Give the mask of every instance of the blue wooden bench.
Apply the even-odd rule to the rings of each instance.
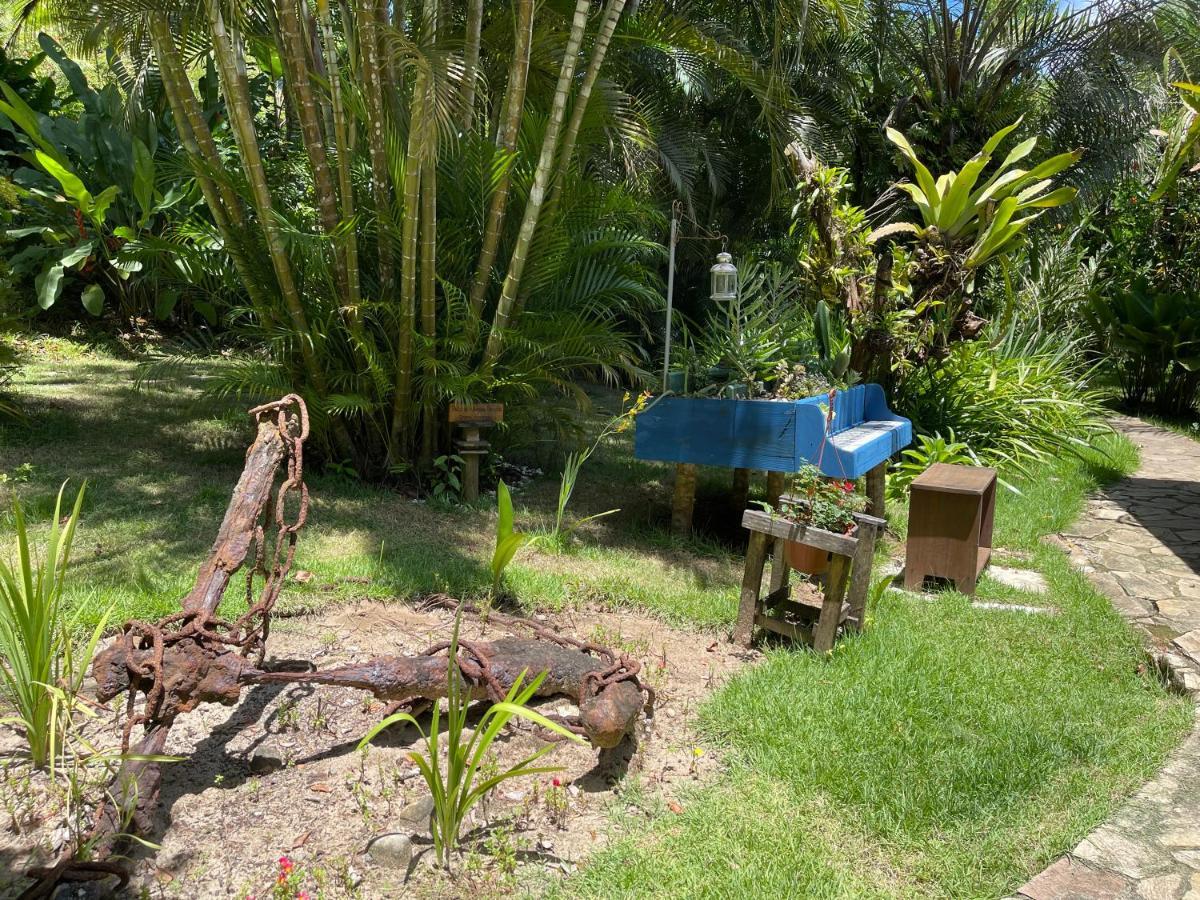
[[[636,418],[635,455],[638,459],[795,473],[807,462],[818,466],[827,476],[858,479],[912,442],[912,422],[889,411],[881,386],[867,383],[836,393],[833,404],[833,419],[826,434],[828,399],[825,394],[796,401],[718,399],[666,396]]]
[[[806,462],[816,465],[826,476],[853,479],[867,475],[873,515],[882,516],[882,479],[884,462],[912,441],[912,422],[889,411],[881,386],[869,383],[835,393],[832,421],[828,419],[828,395],[820,395],[795,401],[720,399],[667,396],[652,405],[636,419],[635,452],[637,459],[766,471],[770,473],[796,473]]]

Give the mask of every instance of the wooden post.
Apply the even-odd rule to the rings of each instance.
[[[459,449],[464,461],[462,493],[463,499],[466,503],[473,503],[478,500],[479,492],[480,457],[485,450],[477,450]],[[476,427],[465,427],[464,431],[465,435],[463,444],[475,446],[481,444],[480,429]]]
[[[475,503],[479,496],[480,458],[487,453],[490,445],[481,436],[481,429],[489,428],[503,421],[503,404],[452,404],[449,410],[449,422],[457,425],[463,430],[463,437],[455,442],[456,448],[464,461],[462,497],[466,503]]]
[[[885,499],[885,480],[887,461],[885,460],[867,472],[866,479],[866,486],[868,502],[867,509],[868,514],[882,519],[886,518]]]
[[[840,619],[843,599],[846,591],[847,575],[850,559],[844,555],[834,554],[830,567],[821,613],[813,632],[813,648],[821,654],[832,650]]]
[[[776,538],[772,555],[772,566],[770,588],[772,594],[781,589],[788,586],[790,569],[785,559],[785,542]]]
[[[759,599],[768,543],[768,535],[758,531],[752,531],[750,536],[740,597],[739,609],[734,631],[733,639],[735,643],[748,649],[752,644],[752,640]]]
[[[697,475],[697,465],[689,463],[678,463],[676,469],[672,508],[671,528],[674,535],[685,537],[690,536],[693,528],[693,515]]]
[[[750,480],[750,468],[734,468],[733,473],[731,496],[732,511],[740,521],[741,513],[747,508]]]
[[[779,500],[783,493],[785,484],[785,473],[781,472],[772,471],[767,473],[767,495],[766,502],[773,508],[777,505]]]
[[[862,630],[865,626],[866,605],[870,589],[870,581],[875,543],[879,533],[886,525],[882,519],[866,516],[856,516],[858,527],[856,534],[858,541],[852,560],[850,580],[847,596],[848,611],[847,628]]]

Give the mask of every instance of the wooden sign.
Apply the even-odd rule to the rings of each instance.
[[[454,423],[481,423],[496,424],[503,421],[503,404],[499,403],[479,404],[460,404],[454,403],[449,407],[449,422]]]

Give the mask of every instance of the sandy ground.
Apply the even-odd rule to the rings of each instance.
[[[303,685],[260,685],[245,691],[236,707],[207,706],[181,718],[171,732],[167,751],[186,760],[166,766],[156,850],[141,850],[128,897],[269,897],[282,854],[290,857],[312,897],[360,897],[493,895],[525,891],[551,877],[564,877],[611,837],[613,821],[631,821],[655,811],[679,811],[685,789],[715,772],[720,764],[714,751],[705,751],[693,729],[694,712],[701,700],[753,657],[710,633],[674,629],[640,615],[587,609],[538,618],[563,632],[630,652],[642,661],[644,679],[658,691],[655,714],[639,723],[637,739],[605,753],[564,741],[545,761],[562,768],[561,773],[505,782],[474,812],[454,877],[433,868],[430,841],[414,839],[416,855],[408,868],[377,864],[366,848],[379,835],[420,831],[405,820],[427,791],[407,753],[424,745],[412,727],[390,728],[365,754],[355,750],[358,740],[383,715],[383,705],[357,690]],[[406,603],[361,603],[320,614],[275,620],[267,659],[277,665],[309,660],[322,669],[379,654],[412,654],[450,636],[453,616],[444,610],[419,611]],[[68,836],[72,809],[82,819],[85,809],[66,805],[61,791],[49,791],[44,776],[10,760],[0,772],[0,792],[7,826],[0,836],[0,898],[14,897],[25,883],[19,874],[30,864],[45,860]],[[511,731],[499,743],[500,765],[511,764],[544,744],[533,732]],[[119,731],[115,715],[103,715],[82,730],[96,746],[117,746]],[[465,619],[463,637],[497,637],[505,631]],[[573,713],[571,702],[560,698],[538,702],[543,712]],[[268,771],[256,754],[281,757],[283,767]],[[0,733],[0,752],[18,746],[16,734]]]

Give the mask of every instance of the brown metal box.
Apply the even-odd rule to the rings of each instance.
[[[990,468],[939,464],[933,465],[911,483],[909,522],[906,551],[905,584],[906,589],[919,589],[928,576],[950,579],[961,593],[974,595],[978,576],[990,559],[995,501],[996,471]]]

